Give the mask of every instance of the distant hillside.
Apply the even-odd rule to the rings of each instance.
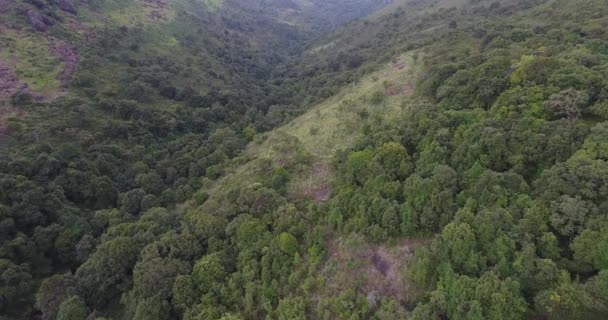
[[[306,40],[329,28],[371,12],[385,4],[384,0],[362,0],[345,3],[327,2],[318,3],[282,1],[252,1],[144,0],[77,2],[66,0],[3,1],[0,6],[3,46],[0,51],[2,74],[1,96],[3,101],[18,91],[29,91],[38,99],[52,99],[57,92],[68,85],[79,64],[103,59],[110,65],[134,68],[133,62],[162,57],[169,62],[198,72],[188,75],[173,74],[170,78],[180,86],[189,85],[202,93],[227,87],[247,86],[268,74],[273,66],[296,51]],[[88,64],[85,71],[97,74],[95,81],[109,82],[102,69],[97,71]],[[110,83],[120,76],[114,73]]]

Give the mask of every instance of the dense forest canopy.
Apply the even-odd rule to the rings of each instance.
[[[608,1],[602,0],[129,0],[0,0],[0,319],[290,319],[608,319],[608,95]]]

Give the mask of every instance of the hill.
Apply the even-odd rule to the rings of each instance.
[[[605,160],[600,142],[605,121],[601,111],[605,103],[606,34],[601,30],[607,15],[598,2],[530,1],[507,1],[498,3],[439,3],[394,22],[401,27],[388,28],[394,8],[336,32],[310,49],[306,58],[322,60],[353,43],[370,51],[362,68],[374,71],[361,78],[357,69],[350,73],[357,79],[295,120],[255,139],[241,158],[236,158],[222,179],[204,184],[200,199],[194,199],[185,206],[187,224],[192,226],[200,214],[227,218],[211,238],[228,239],[228,244],[212,251],[229,271],[228,279],[251,279],[243,285],[255,301],[277,306],[273,311],[224,307],[244,318],[270,317],[396,319],[594,319],[606,316],[602,229],[605,223],[603,185]],[[189,310],[194,313],[218,306],[202,301]],[[393,48],[400,53],[383,59],[383,47]],[[209,292],[220,301],[226,301],[222,293]],[[196,268],[187,280],[196,285]],[[409,26],[418,30],[405,38]],[[338,75],[350,77],[342,66]],[[374,34],[363,38],[361,29]]]
[[[106,1],[79,5],[76,18],[58,2],[2,4],[3,10],[18,10],[10,27],[37,40],[22,45],[16,37],[7,50],[20,62],[30,52],[50,57],[41,47],[59,39],[77,48],[63,53],[78,51],[79,64],[66,83],[35,88],[11,66],[0,74],[18,87],[6,105],[8,142],[0,159],[0,269],[3,275],[0,308],[9,318],[84,319],[600,319],[608,316],[606,246],[607,157],[604,149],[608,78],[608,8],[603,1],[530,0],[262,1],[170,1],[160,10],[156,3]],[[66,30],[69,18],[93,25],[97,34],[90,44]],[[56,20],[46,31],[33,32],[26,7]],[[66,71],[42,67],[31,79],[55,79]],[[34,59],[23,70],[38,70]],[[339,6],[345,14],[331,14]]]
[[[108,225],[92,226],[96,210],[123,207],[133,199],[129,215],[151,207],[173,207],[189,198],[200,185],[200,177],[221,177],[223,163],[238,154],[252,134],[273,128],[301,108],[302,104],[273,84],[273,70],[298,56],[301,47],[345,18],[335,18],[308,2],[260,1],[139,0],[113,1],[27,0],[29,1],[0,1],[0,164],[2,185],[0,215],[7,228],[3,230],[1,255],[3,272],[15,272],[15,277],[2,282],[1,312],[19,319],[34,314],[34,294],[43,278],[77,269],[87,258],[76,253],[75,247],[87,234],[97,239]],[[366,0],[345,2],[341,9],[352,19],[384,3]],[[287,21],[283,13],[292,10]]]

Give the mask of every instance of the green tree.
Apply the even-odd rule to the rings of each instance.
[[[211,255],[207,255],[197,261],[193,268],[192,277],[193,282],[198,289],[202,292],[208,292],[215,289],[220,282],[224,279],[226,275],[223,264],[220,258],[216,253]]]
[[[551,114],[553,118],[565,118],[571,121],[578,119],[587,105],[589,100],[588,96],[585,92],[577,91],[573,89],[567,89],[551,96],[549,98],[544,104],[544,108]]]
[[[292,256],[297,252],[298,248],[298,242],[296,238],[292,235],[286,232],[282,232],[277,238],[279,247],[281,251],[291,256]]]
[[[306,315],[305,304],[302,298],[286,298],[279,301],[277,308],[277,314],[279,320],[303,320],[307,319]]]
[[[85,304],[84,300],[77,296],[72,296],[62,302],[59,308],[57,316],[57,320],[79,320],[86,319],[89,313]]]

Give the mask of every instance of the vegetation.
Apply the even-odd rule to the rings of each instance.
[[[595,319],[608,318],[608,223],[606,216],[608,169],[608,81],[608,6],[596,0],[398,1],[370,16],[330,29],[387,4],[383,1],[252,1],[242,4],[231,1],[100,1],[77,5],[63,1],[31,0],[5,4],[0,0],[1,26],[7,45],[0,47],[0,59],[23,85],[4,101],[12,117],[6,125],[0,114],[0,136],[12,137],[0,155],[0,306],[1,317],[55,319]],[[36,29],[32,12],[43,14],[47,30]],[[329,14],[335,6],[346,8],[343,17]]]

